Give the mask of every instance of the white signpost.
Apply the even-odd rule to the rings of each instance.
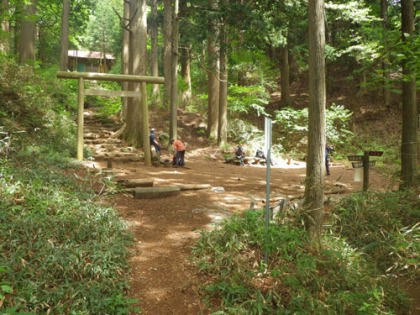
[[[383,152],[384,151],[366,151],[365,150],[364,155],[360,155],[348,156],[348,161],[353,161],[352,164],[353,168],[355,168],[357,173],[356,172],[355,181],[360,181],[359,176],[360,178],[360,175],[358,169],[364,168],[363,169],[363,190],[367,191],[368,190],[369,182],[369,168],[376,165],[376,161],[370,161],[369,158],[371,156],[382,156]]]
[[[269,241],[268,236],[269,227],[270,213],[270,179],[271,157],[271,152],[272,130],[272,119],[265,117],[265,141],[266,163],[266,213],[265,217],[266,237],[266,243]],[[265,249],[264,261],[267,266],[268,263],[268,251],[269,250]]]

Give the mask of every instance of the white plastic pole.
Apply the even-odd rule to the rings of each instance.
[[[271,151],[272,129],[272,122],[270,118],[265,117],[265,140],[266,162],[266,214],[265,218],[266,236],[266,242],[268,242],[269,221],[270,219],[270,178],[271,156]],[[266,266],[268,263],[268,251],[266,248],[264,259]]]

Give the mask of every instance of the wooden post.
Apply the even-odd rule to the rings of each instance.
[[[172,31],[172,62],[171,66],[172,78],[170,101],[170,129],[169,131],[170,139],[177,139],[177,119],[178,97],[178,64],[179,26],[179,15],[178,17],[179,9],[179,1],[175,0],[173,8],[174,8],[173,14]]]
[[[139,94],[128,91],[106,91],[84,90],[84,80],[97,80],[104,81],[127,82],[141,82],[141,103],[143,115],[143,137],[145,156],[145,160],[146,166],[151,166],[151,157],[149,137],[149,128],[147,94],[146,83],[159,84],[164,84],[164,77],[153,77],[133,75],[125,75],[101,73],[77,72],[58,71],[57,78],[70,79],[79,79],[78,108],[78,120],[77,143],[77,159],[81,161],[83,160],[83,133],[84,95],[116,96],[135,97]]]
[[[110,74],[102,73],[78,72],[68,72],[60,71],[56,73],[58,78],[69,79],[76,79],[83,78],[86,80],[114,81],[117,82],[143,82],[157,84],[164,84],[164,77],[156,77],[133,75]]]
[[[145,165],[148,167],[152,167],[151,158],[150,142],[149,137],[149,119],[148,108],[147,91],[146,84],[145,82],[141,82],[141,105],[142,113],[143,125],[142,123],[143,128],[142,132],[143,136],[143,141],[144,159]]]
[[[78,116],[77,137],[77,158],[79,161],[83,161],[83,151],[84,141],[83,137],[84,121],[84,79],[85,78],[81,77],[78,80]]]
[[[363,160],[363,190],[366,191],[368,190],[369,182],[369,151],[365,151],[364,153]]]

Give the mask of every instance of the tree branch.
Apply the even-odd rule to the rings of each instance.
[[[120,21],[120,26],[124,29],[128,31],[130,31],[129,27],[133,20],[136,15],[137,15],[138,10],[137,8],[133,15],[130,19],[123,18],[113,6],[112,8],[113,10],[118,17]],[[129,1],[125,1],[125,3],[129,3]],[[125,21],[128,21],[126,24]]]

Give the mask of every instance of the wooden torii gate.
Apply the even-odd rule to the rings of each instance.
[[[151,166],[151,156],[149,136],[149,120],[146,83],[159,84],[164,84],[164,77],[156,77],[133,75],[127,75],[83,72],[71,72],[59,71],[57,74],[57,78],[68,79],[78,79],[78,117],[77,140],[77,159],[81,161],[83,160],[83,152],[84,140],[83,136],[84,122],[84,96],[87,95],[106,96],[119,97],[137,97],[141,98],[141,106],[143,123],[142,127],[143,143],[145,166]],[[84,85],[84,80],[96,80],[122,82],[135,82],[141,84],[140,92],[130,91],[89,90],[85,90]]]

